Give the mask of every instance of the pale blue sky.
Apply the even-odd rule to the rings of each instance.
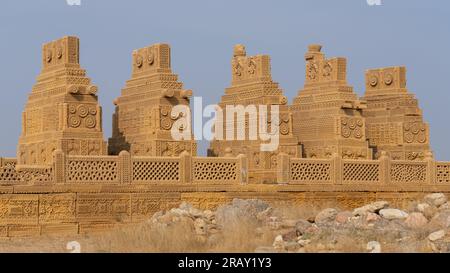
[[[112,100],[119,95],[121,90],[131,73],[131,50],[159,42],[171,43],[172,50],[172,67],[188,89],[193,89],[195,96],[203,96],[205,103],[217,103],[230,81],[230,61],[233,45],[237,43],[246,44],[248,54],[271,54],[273,78],[281,85],[290,102],[303,85],[304,75],[304,54],[309,43],[323,43],[323,51],[329,56],[342,56],[348,58],[348,80],[360,96],[364,91],[364,70],[370,68],[397,65],[407,65],[409,90],[417,95],[426,120],[430,123],[432,148],[439,160],[450,160],[450,132],[448,121],[450,114],[450,89],[447,85],[450,75],[450,0],[382,0],[382,6],[368,6],[365,0],[313,0],[309,1],[227,0],[182,0],[178,1],[118,0],[82,0],[82,6],[68,6],[65,0],[2,0],[0,7],[0,93],[0,156],[14,156],[21,125],[21,112],[41,67],[41,44],[66,35],[75,35],[81,38],[81,63],[99,89],[99,97],[104,110],[103,114],[105,138],[111,135]],[[199,153],[205,153],[207,143],[201,143]]]

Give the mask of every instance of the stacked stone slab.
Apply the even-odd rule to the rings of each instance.
[[[365,120],[361,112],[366,106],[364,101],[359,100],[352,87],[347,84],[346,77],[346,58],[336,58],[326,59],[319,45],[310,45],[305,57],[306,63],[306,74],[304,88],[300,90],[291,107],[294,119],[294,134],[303,146],[303,156],[310,158],[327,158],[335,154],[348,159],[372,159],[372,151],[368,146],[365,131]]]
[[[363,114],[366,119],[366,132],[370,145],[374,147],[375,157],[378,158],[381,151],[385,151],[390,155],[392,159],[409,160],[424,159],[428,152],[430,152],[429,141],[429,125],[423,121],[422,112],[418,105],[418,101],[413,94],[409,93],[406,87],[406,67],[388,67],[386,68],[374,69],[366,71],[366,90],[364,98],[367,102],[367,109],[363,109]]]
[[[79,66],[79,39],[75,37],[64,37],[64,38],[45,44],[42,50],[42,71],[37,78],[37,82],[33,87],[22,115],[22,130],[18,146],[18,165],[47,165],[53,162],[53,153],[56,149],[70,155],[106,155],[107,146],[103,139],[101,108],[98,103],[97,88],[86,75],[86,71]]]
[[[254,119],[255,117],[246,116],[244,121],[245,135],[245,140],[237,140],[237,133],[239,121],[235,115],[234,124],[233,128],[229,121],[217,121],[216,126],[222,127],[224,139],[212,141],[208,152],[210,156],[235,156],[239,154],[244,154],[248,156],[249,160],[249,181],[267,182],[268,183],[275,181],[275,171],[277,163],[277,154],[282,152],[293,157],[301,157],[301,147],[298,143],[297,138],[293,136],[292,129],[292,116],[287,105],[287,100],[278,84],[272,80],[270,62],[270,57],[266,55],[247,56],[244,45],[236,45],[234,49],[234,55],[232,59],[232,82],[230,87],[225,89],[225,94],[221,99],[219,105],[223,112],[223,118],[227,118],[226,106],[245,106],[254,105],[258,110],[256,121],[249,119]],[[250,141],[249,134],[250,124],[255,124],[259,127],[261,113],[259,110],[259,105],[270,106],[275,105],[279,107],[279,144],[278,148],[272,151],[263,151],[261,144],[266,143],[259,137]],[[232,131],[235,136],[233,140],[226,139],[226,131]],[[268,121],[271,119],[270,115],[266,114]],[[267,107],[269,113],[272,107]]]
[[[196,156],[196,145],[191,133],[191,140],[182,140],[178,141],[173,139],[171,133],[172,126],[181,116],[172,113],[172,108],[176,105],[184,105],[189,106],[189,99],[192,95],[192,91],[183,89],[183,84],[178,81],[178,76],[172,73],[171,66],[170,46],[166,44],[157,44],[133,51],[133,63],[131,79],[127,81],[126,85],[123,89],[120,97],[115,100],[116,110],[113,116],[113,135],[109,140],[109,154],[118,154],[123,150],[129,151],[133,155],[160,156],[177,156],[186,151]],[[191,126],[184,128],[177,128],[181,130],[191,130]]]

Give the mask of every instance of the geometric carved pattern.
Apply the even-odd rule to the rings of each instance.
[[[436,165],[436,182],[439,183],[450,183],[450,164],[446,163],[439,163],[437,164]]]
[[[0,166],[0,181],[18,181],[17,173],[16,172],[15,168],[16,162],[9,162],[5,164],[3,165],[5,166]]]
[[[344,163],[343,172],[343,181],[348,182],[378,182],[380,179],[380,171],[378,163],[361,163]]]
[[[180,163],[173,161],[134,161],[133,164],[133,181],[179,181],[180,177]]]
[[[408,183],[409,182],[416,183],[425,182],[426,180],[427,164],[415,164],[393,163],[391,166],[391,182],[404,182]]]
[[[193,177],[194,175],[194,181],[233,181],[237,179],[237,162],[194,162],[194,169],[193,167],[194,172]]]
[[[291,173],[291,181],[331,181],[331,163],[319,163],[307,162],[303,163],[299,162],[293,162],[290,167]]]
[[[69,182],[83,182],[100,181],[104,181],[113,182],[118,181],[117,162],[113,160],[100,159],[102,160],[91,160],[87,161],[81,160],[69,160],[67,168],[68,173],[67,178]]]

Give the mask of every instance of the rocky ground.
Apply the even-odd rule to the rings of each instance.
[[[409,209],[401,209],[393,207],[386,201],[379,201],[348,211],[332,207],[319,210],[313,208],[287,207],[274,207],[260,200],[247,200],[235,199],[229,204],[221,206],[215,211],[197,209],[186,203],[181,204],[178,208],[159,212],[143,223],[102,234],[86,236],[65,237],[27,238],[0,241],[0,252],[67,252],[66,242],[75,241],[80,243],[81,252],[260,252],[292,252],[296,253],[323,252],[450,252],[450,204],[443,193],[433,193],[425,196],[423,200],[412,203]]]

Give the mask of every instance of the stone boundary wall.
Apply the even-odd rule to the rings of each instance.
[[[382,157],[378,160],[347,160],[336,157],[329,159],[312,159],[292,158],[281,153],[277,158],[277,174],[278,184],[248,184],[248,159],[242,155],[235,157],[194,157],[184,152],[180,157],[132,157],[125,151],[116,156],[68,156],[56,151],[54,164],[47,166],[16,166],[16,159],[0,158],[0,237],[34,236],[59,233],[74,234],[102,231],[122,225],[140,222],[158,211],[178,206],[184,200],[200,208],[209,209],[230,201],[234,198],[257,198],[273,203],[319,205],[330,201],[344,207],[352,208],[376,200],[387,200],[400,206],[429,192],[450,192],[450,162],[439,162],[429,159],[422,161],[400,161]]]

